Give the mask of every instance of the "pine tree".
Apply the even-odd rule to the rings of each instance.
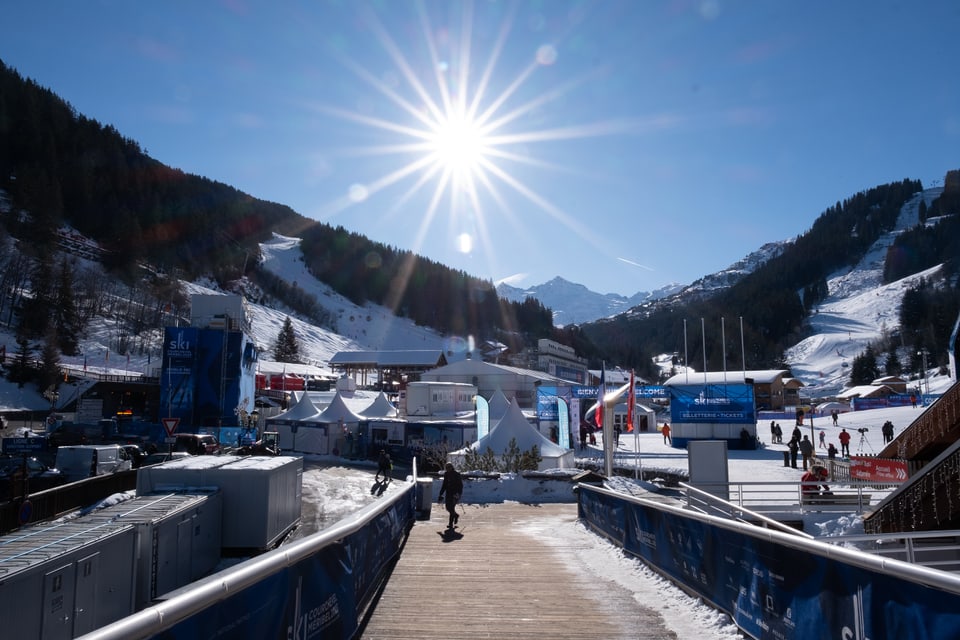
[[[277,337],[274,348],[274,356],[277,362],[300,363],[300,349],[290,317],[288,316],[285,320],[283,325]]]
[[[63,258],[60,263],[57,276],[57,288],[53,310],[53,323],[57,338],[59,350],[64,354],[72,356],[78,354],[79,334],[81,333],[82,325],[76,303],[75,294],[76,287],[71,266],[67,259]]]

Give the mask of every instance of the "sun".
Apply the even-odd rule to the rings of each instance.
[[[445,115],[435,125],[428,137],[427,143],[429,151],[434,157],[434,162],[456,178],[469,179],[480,171],[490,152],[490,145],[484,129],[477,120],[462,112],[454,111]]]
[[[546,213],[546,224],[562,226],[591,246],[601,247],[600,235],[581,219],[568,213],[532,186],[538,169],[569,175],[572,170],[536,153],[534,148],[542,143],[621,135],[635,128],[629,120],[549,125],[551,106],[596,73],[595,69],[585,70],[554,85],[532,80],[538,73],[559,63],[559,49],[552,42],[531,47],[528,60],[509,58],[511,74],[500,73],[497,65],[507,58],[507,40],[513,26],[514,9],[503,14],[499,29],[483,24],[488,40],[478,45],[473,34],[474,6],[470,1],[457,6],[462,9],[460,29],[434,25],[427,3],[416,3],[423,44],[413,47],[414,40],[398,42],[373,10],[363,12],[363,21],[386,55],[389,72],[375,71],[355,58],[335,52],[342,65],[375,91],[379,109],[356,109],[320,104],[316,109],[359,125],[365,141],[376,131],[375,142],[344,150],[349,156],[373,156],[386,172],[350,184],[348,193],[322,208],[320,217],[327,218],[360,203],[369,202],[383,192],[393,191],[379,215],[386,221],[402,215],[407,224],[417,221],[411,249],[415,252],[439,238],[455,251],[488,261],[485,271],[496,274],[496,228],[523,229],[532,210]],[[392,168],[387,161],[391,158],[398,159]],[[409,31],[397,32],[408,38]]]

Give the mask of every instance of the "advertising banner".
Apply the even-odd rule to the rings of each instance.
[[[806,638],[847,638],[851,640],[954,637],[960,625],[960,596],[846,562],[841,559],[816,553],[817,543],[810,543],[810,549],[779,543],[775,536],[751,535],[742,530],[722,527],[705,520],[686,516],[583,488],[580,492],[579,513],[587,525],[655,567],[660,572],[730,615],[750,637],[761,639]]]
[[[562,398],[557,398],[558,414],[558,441],[559,446],[565,449],[570,449],[569,421],[569,414],[567,406],[565,402]]]
[[[755,406],[752,385],[738,384],[703,384],[699,385],[681,385],[669,387],[671,422],[676,424],[689,423],[720,423],[729,424],[756,423]]]
[[[476,399],[477,440],[479,440],[486,436],[489,432],[490,424],[489,407],[489,403],[486,399],[477,394]]]
[[[851,460],[849,469],[851,479],[861,480],[887,484],[898,484],[906,481],[908,477],[908,467],[906,461],[866,457],[851,456]]]
[[[198,329],[190,327],[166,327],[163,356],[163,370],[161,378],[161,400],[160,415],[166,417],[176,417],[186,424],[193,424],[192,414],[193,408],[194,382],[198,341]]]

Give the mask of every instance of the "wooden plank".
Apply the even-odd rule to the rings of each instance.
[[[359,637],[367,640],[407,638],[446,640],[461,638],[488,638],[580,640],[584,638],[628,639],[676,637],[665,627],[659,614],[637,603],[632,593],[610,581],[598,580],[586,571],[571,570],[567,561],[573,550],[557,544],[546,544],[533,533],[525,530],[524,524],[543,517],[557,517],[563,526],[574,526],[577,518],[576,504],[506,504],[465,505],[455,536],[445,536],[446,511],[434,504],[430,520],[415,523],[404,549]]]

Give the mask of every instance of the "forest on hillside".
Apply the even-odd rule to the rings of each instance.
[[[38,339],[47,331],[47,323],[26,323],[51,306],[70,310],[48,290],[71,289],[66,273],[71,269],[61,263],[66,227],[93,241],[95,255],[89,255],[126,286],[158,292],[169,297],[159,303],[162,308],[178,305],[169,281],[211,278],[227,291],[244,275],[263,293],[258,302],[289,309],[303,319],[336,331],[330,316],[304,291],[259,268],[259,244],[276,233],[303,238],[305,262],[317,277],[354,302],[386,305],[401,315],[442,332],[496,338],[517,348],[554,335],[551,312],[535,301],[516,303],[499,300],[491,283],[302,216],[285,205],[259,200],[230,186],[169,167],[149,157],[137,142],[79,112],[52,92],[0,62],[0,206],[2,231],[17,241],[18,252],[5,262],[8,278],[20,281],[17,287],[5,290],[0,305],[8,310],[7,326],[23,326],[24,337]],[[57,320],[59,334],[74,334],[76,322]],[[68,352],[72,338],[62,336],[53,342]],[[86,294],[81,286],[74,291],[78,299]]]
[[[857,263],[880,235],[893,229],[903,204],[923,189],[919,181],[906,180],[861,192],[823,212],[808,231],[761,267],[716,295],[695,300],[669,299],[612,318],[583,326],[584,332],[603,353],[617,353],[626,366],[639,367],[656,353],[706,353],[707,367],[719,370],[727,362],[750,369],[774,367],[787,368],[783,352],[806,336],[806,320],[811,310],[827,296],[827,278],[840,269]],[[937,264],[945,264],[940,281],[926,283],[922,297],[925,302],[922,313],[910,313],[896,340],[939,354],[945,353],[946,340],[957,317],[957,268],[960,263],[960,232],[960,172],[952,171],[947,175],[943,195],[928,208],[921,206],[921,224],[899,237],[887,255],[885,273],[888,282]],[[722,335],[724,321],[730,341],[712,339],[703,344],[702,321],[713,336]],[[741,365],[741,326],[746,363]]]

